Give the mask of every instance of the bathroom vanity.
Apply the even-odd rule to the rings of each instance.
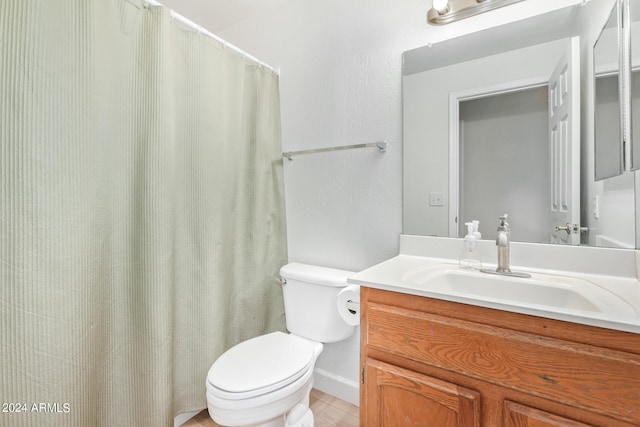
[[[497,295],[469,292],[451,287],[468,279],[457,277],[457,264],[446,257],[432,257],[436,253],[450,254],[459,240],[402,237],[401,255],[355,275],[350,281],[361,285],[361,373],[360,422],[362,426],[537,426],[595,426],[608,427],[640,425],[640,320],[638,316],[640,284],[635,277],[611,276],[606,263],[629,262],[632,258],[620,260],[621,253],[604,250],[598,253],[558,247],[563,264],[570,266],[589,261],[589,256],[601,260],[593,268],[604,274],[586,275],[546,270],[541,276],[535,265],[538,251],[551,250],[530,245],[514,245],[515,259],[533,273],[533,279],[513,279],[508,286],[540,286],[541,299],[519,298],[517,293],[503,296],[504,290],[496,286]],[[603,295],[592,296],[587,282],[613,295],[611,301],[599,302]],[[485,283],[479,272],[469,275],[469,283],[478,278],[477,287],[491,286],[491,279]],[[544,302],[548,283],[551,289],[566,289]],[[614,264],[615,272],[631,275],[631,269],[622,271]],[[484,242],[486,250],[496,251],[491,242]],[[427,253],[415,254],[420,245]],[[538,276],[543,278],[538,285],[533,284]],[[619,312],[611,312],[619,301]]]

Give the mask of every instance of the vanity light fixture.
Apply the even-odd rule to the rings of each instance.
[[[449,4],[449,0],[433,0],[432,5],[433,10],[435,10],[439,15],[443,15],[449,12],[450,11]]]
[[[433,0],[432,7],[428,12],[427,17],[427,21],[432,24],[439,25],[450,23],[501,7],[522,1],[523,0]]]

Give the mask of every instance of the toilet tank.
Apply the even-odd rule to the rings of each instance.
[[[297,263],[290,263],[281,268],[280,275],[283,280],[283,289],[286,323],[287,329],[292,333],[316,341],[327,343],[341,341],[352,335],[354,331],[354,327],[347,324],[338,313],[336,299],[339,292],[347,286],[347,278],[356,273],[348,271]]]

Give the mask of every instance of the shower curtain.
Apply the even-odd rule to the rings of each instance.
[[[180,27],[165,8],[150,7],[137,0],[1,0],[0,5],[0,391],[2,402],[0,426],[172,426],[174,414],[206,407],[205,385],[207,370],[218,355],[237,342],[269,331],[285,329],[278,269],[287,262],[280,132],[278,75],[230,51],[204,35]]]

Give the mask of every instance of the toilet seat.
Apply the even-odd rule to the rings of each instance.
[[[228,350],[216,360],[210,369],[206,379],[211,387],[210,391],[222,399],[235,400],[247,399],[269,393],[294,382],[312,369],[315,361],[314,345],[309,341],[297,336],[280,332],[274,332],[242,342]]]

